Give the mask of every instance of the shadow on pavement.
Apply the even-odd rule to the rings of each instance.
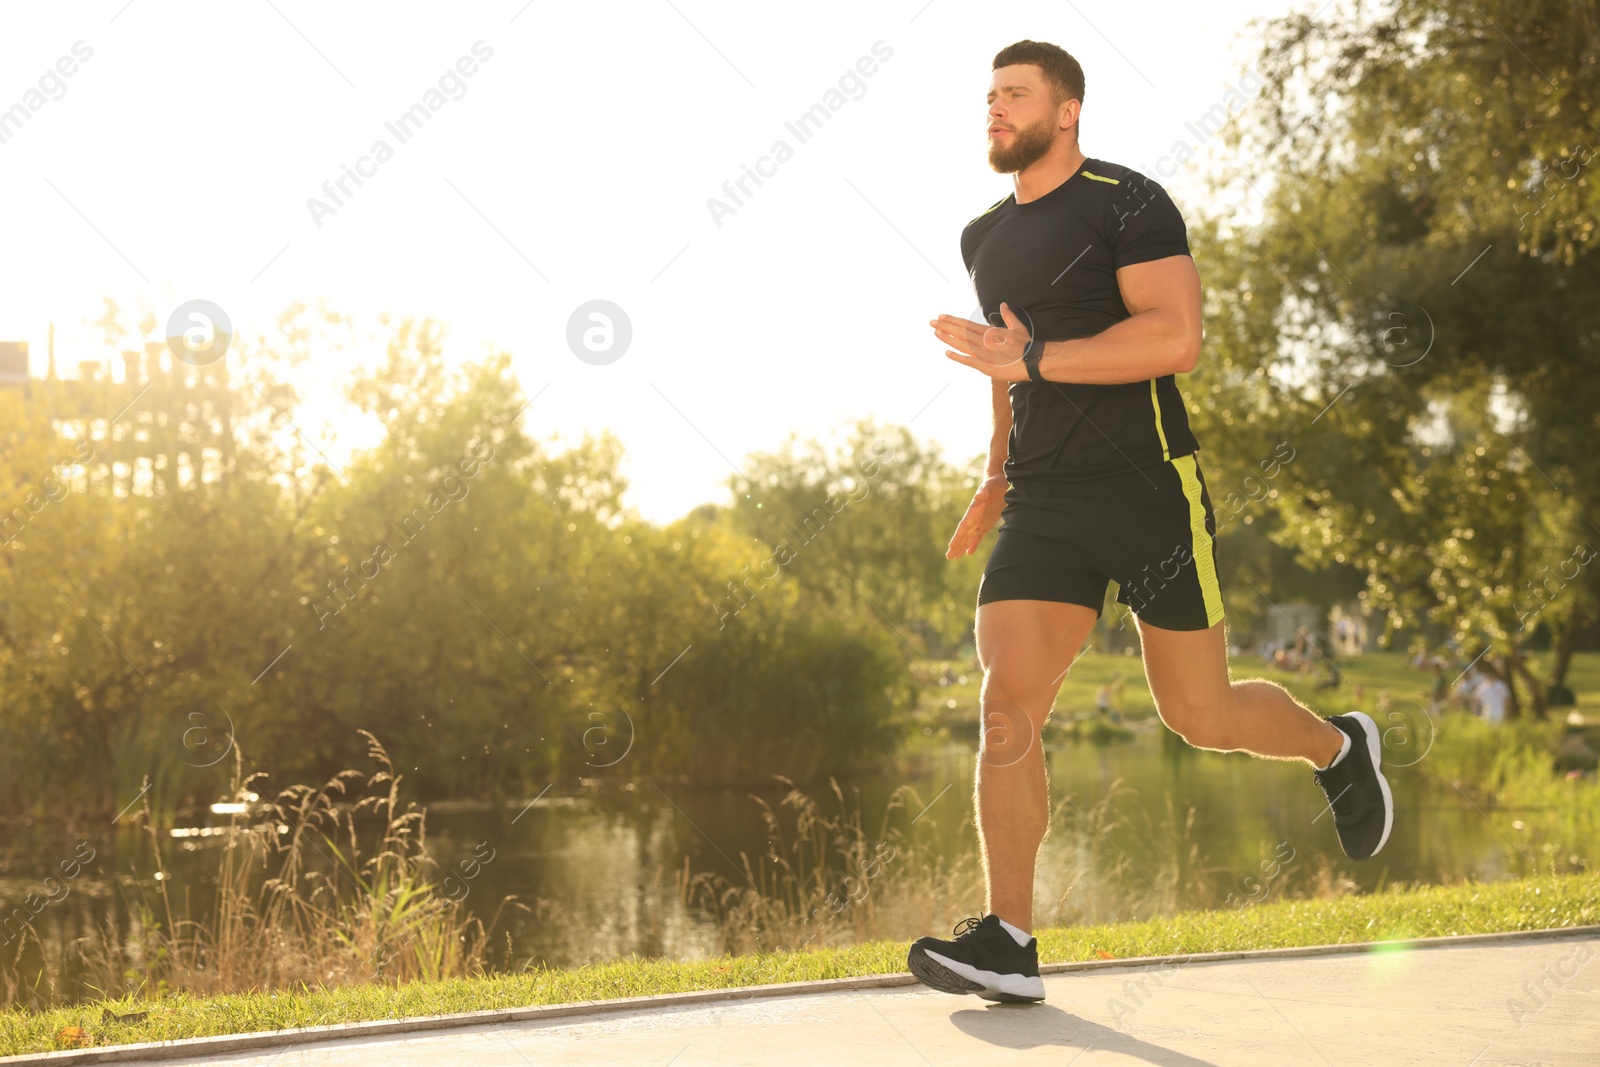
[[[1081,1049],[1078,1055],[1091,1051],[1109,1051],[1139,1058],[1162,1067],[1220,1067],[1210,1062],[1144,1041],[1102,1024],[1085,1020],[1046,1003],[1042,1004],[992,1004],[983,1008],[959,1010],[951,1014],[951,1022],[966,1034],[992,1045],[1020,1050],[1050,1045]]]

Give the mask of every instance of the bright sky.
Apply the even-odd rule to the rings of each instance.
[[[1145,170],[1165,183],[1186,213],[1197,213],[1203,157],[1177,170],[1156,168],[1178,141],[1203,148],[1193,123],[1242,83],[1248,20],[1307,6],[1278,0],[1110,5],[1034,0],[995,5],[955,0],[757,6],[725,0],[621,0],[604,3],[315,4],[302,0],[243,0],[232,4],[107,0],[94,4],[9,6],[0,13],[0,187],[7,211],[0,279],[0,339],[30,341],[34,374],[43,374],[48,323],[56,323],[58,367],[107,356],[93,322],[106,295],[131,309],[144,299],[162,319],[191,298],[216,303],[242,334],[268,329],[285,306],[321,297],[374,330],[378,314],[428,316],[447,324],[452,358],[477,359],[496,346],[511,352],[526,395],[540,394],[523,415],[533,435],[568,442],[608,427],[625,443],[630,505],[657,522],[728,495],[722,482],[749,451],[778,448],[789,434],[829,436],[863,415],[905,425],[962,461],[988,446],[988,380],[948,360],[926,323],[940,311],[972,316],[976,302],[958,250],[962,225],[1012,188],[986,165],[985,102],[993,54],[1022,37],[1051,41],[1070,50],[1086,69],[1084,152]],[[627,349],[609,363],[577,356],[567,340],[574,311],[596,299],[620,307],[632,330]],[[305,388],[328,411],[339,384],[374,353],[338,351],[308,365]],[[791,152],[734,206],[723,190],[783,140]],[[371,436],[348,417],[317,442],[336,461]],[[786,126],[831,93],[837,110],[803,142]],[[334,201],[322,188],[348,169],[366,172]],[[419,103],[429,116],[399,134],[387,127]],[[714,196],[735,208],[717,220],[706,203]]]

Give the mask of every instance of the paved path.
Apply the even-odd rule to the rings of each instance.
[[[1035,1005],[1000,1005],[911,985],[698,1003],[437,1031],[342,1040],[193,1059],[138,1060],[147,1064],[224,1064],[244,1067],[398,1067],[470,1064],[474,1067],[585,1065],[879,1064],[939,1067],[1038,1064],[1079,1067],[1132,1064],[1298,1067],[1427,1064],[1450,1067],[1600,1063],[1600,938],[1591,927],[1583,937],[1530,938],[1395,950],[1138,966],[1105,966],[1045,975],[1046,1002]]]

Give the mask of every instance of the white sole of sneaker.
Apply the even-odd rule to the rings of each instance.
[[[1349,714],[1361,723],[1365,734],[1372,764],[1378,779],[1385,805],[1385,815],[1383,833],[1372,854],[1379,852],[1387,841],[1392,828],[1394,807],[1391,790],[1381,770],[1381,736],[1375,722],[1364,712],[1356,711]]]
[[[976,991],[978,996],[988,999],[999,999],[1003,995],[1026,999],[1043,1000],[1045,995],[1042,977],[999,973],[978,969],[933,951],[925,951],[926,956],[951,972],[983,987],[982,991]]]

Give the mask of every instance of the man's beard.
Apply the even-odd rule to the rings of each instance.
[[[1052,146],[1056,135],[1052,120],[1044,119],[1030,126],[1014,130],[1012,143],[1008,146],[996,141],[991,143],[989,151],[989,162],[996,173],[1016,173],[1027,168],[1044,156]]]

